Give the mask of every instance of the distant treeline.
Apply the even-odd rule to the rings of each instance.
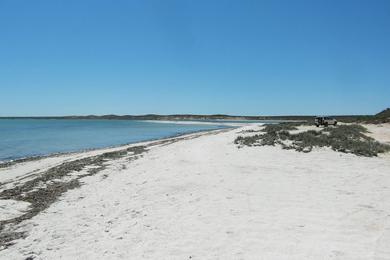
[[[237,116],[220,114],[208,115],[177,114],[171,115],[166,115],[148,114],[146,115],[105,115],[99,116],[95,115],[81,116],[64,116],[52,117],[42,116],[34,117],[0,117],[0,119],[87,119],[85,120],[92,119],[119,120],[297,120],[308,121],[312,120],[316,117],[314,116],[307,115],[305,116]],[[375,115],[344,115],[330,116],[335,118],[339,121],[346,122],[375,122],[373,123],[389,122],[390,114],[390,109],[387,109]]]

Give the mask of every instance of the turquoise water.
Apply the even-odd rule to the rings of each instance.
[[[226,126],[215,124],[216,125],[195,124],[157,123],[153,122],[130,120],[66,120],[34,119],[0,119],[0,161],[4,161],[28,157],[47,155],[54,153],[58,153],[78,151],[89,149],[100,148],[142,141],[174,136],[181,134],[199,131],[226,128]]]

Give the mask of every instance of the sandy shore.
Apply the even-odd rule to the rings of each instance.
[[[241,128],[200,133],[159,141],[146,142],[127,146],[59,156],[17,164],[0,170],[0,220],[2,229],[0,259],[89,259],[390,259],[390,154],[370,158],[335,152],[329,149],[316,149],[308,154],[269,146],[239,148],[232,142],[245,129],[259,130],[259,126],[247,126]],[[372,136],[383,142],[390,142],[390,125],[380,126],[369,126]]]

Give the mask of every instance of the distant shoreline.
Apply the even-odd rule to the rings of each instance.
[[[99,116],[95,115],[79,116],[24,116],[16,117],[12,116],[6,117],[0,117],[0,119],[45,119],[62,120],[66,119],[95,120],[142,120],[175,121],[180,120],[184,121],[195,120],[264,120],[311,120],[317,115],[296,115],[274,116],[245,116],[223,115],[218,114],[214,115],[202,115],[182,114],[164,115],[150,114],[145,115],[103,115]],[[342,121],[349,121],[347,122],[355,121],[370,120],[376,116],[372,115],[328,115]]]

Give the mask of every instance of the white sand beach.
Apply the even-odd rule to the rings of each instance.
[[[5,224],[2,233],[24,233],[21,237],[0,250],[0,259],[88,259],[318,259],[390,259],[390,153],[368,158],[337,152],[330,149],[318,148],[309,153],[305,153],[268,146],[238,148],[233,141],[245,129],[257,130],[262,126],[252,125],[234,129],[198,133],[163,141],[148,142],[121,147],[50,157],[39,160],[23,162],[0,169],[1,191],[21,186],[37,178],[50,169],[61,164],[134,147],[142,146],[143,151],[133,150],[126,154],[91,165],[60,178],[41,182],[33,189],[43,188],[77,179],[81,186],[73,186],[61,193],[54,202],[37,214],[14,225]],[[32,206],[27,202],[3,198],[0,202],[0,222],[21,216]],[[372,136],[383,142],[390,142],[390,125],[375,126],[369,125]],[[101,167],[94,175],[89,170]]]

